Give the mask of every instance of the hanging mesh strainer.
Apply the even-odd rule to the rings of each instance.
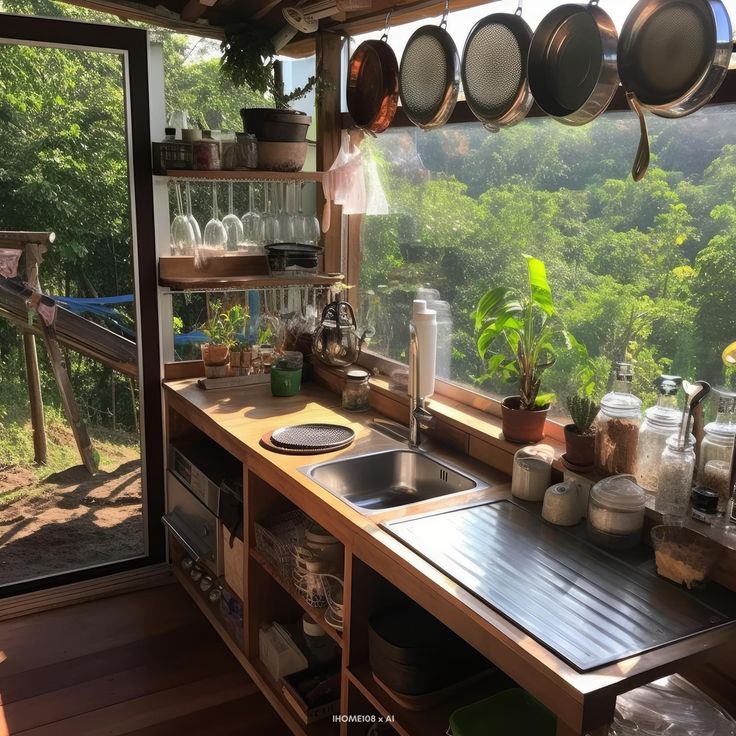
[[[459,72],[460,62],[456,46],[446,29],[446,11],[440,26],[424,26],[415,31],[407,43],[401,62],[399,76],[399,90],[402,107],[408,118],[416,125],[425,129],[438,127],[444,124],[450,116],[455,106],[459,92],[460,76]]]
[[[685,95],[706,73],[712,62],[714,50],[715,25],[713,15],[707,4],[690,2],[686,0],[675,0],[665,3],[661,3],[640,22],[637,28],[629,28],[625,25],[621,35],[619,73],[625,87],[634,93],[640,102],[646,105],[666,105]]]
[[[517,122],[525,117],[533,102],[527,81],[527,58],[532,32],[517,10],[517,14],[497,13],[480,20],[472,29],[465,44],[461,70],[462,83],[468,105],[477,118],[492,129]]]

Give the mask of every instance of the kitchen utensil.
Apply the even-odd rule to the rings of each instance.
[[[321,246],[296,243],[277,243],[265,246],[270,274],[276,276],[293,276],[303,274],[317,273],[318,257],[323,250]]]
[[[464,47],[461,68],[462,85],[468,105],[476,117],[491,131],[517,123],[525,117],[534,101],[527,80],[527,59],[532,37],[532,30],[521,17],[521,0],[515,14],[503,13],[494,13],[480,20],[471,30]]]
[[[227,236],[227,251],[233,251],[237,250],[239,245],[243,240],[244,232],[241,220],[234,212],[233,201],[233,183],[228,183],[228,214],[223,218],[222,223],[225,229]]]
[[[346,96],[348,110],[356,126],[372,134],[380,133],[388,128],[394,117],[397,108],[399,95],[399,67],[394,51],[387,43],[391,10],[386,17],[385,29],[380,40],[369,40],[361,43],[351,57],[348,68]]]
[[[618,73],[630,107],[637,114],[640,124],[640,139],[632,168],[632,176],[637,182],[645,175],[649,161],[649,144],[644,109],[664,117],[682,117],[699,109],[714,95],[725,77],[732,52],[731,25],[728,14],[721,0],[640,0],[630,12],[622,28],[618,44],[617,57]]]
[[[353,441],[356,433],[349,427],[340,425],[321,423],[309,423],[305,424],[282,427],[272,432],[271,436],[273,443],[284,448],[293,449],[333,449],[345,446]]]
[[[651,538],[655,553],[657,572],[661,576],[690,588],[705,582],[719,555],[720,547],[715,541],[691,529],[681,526],[660,525],[652,528]]]
[[[323,309],[321,323],[314,336],[314,354],[323,362],[330,365],[343,367],[355,363],[359,358],[364,337],[358,335],[355,317],[352,307],[348,302],[342,301],[338,293],[337,299],[329,304]]]
[[[594,119],[606,109],[619,85],[616,63],[617,33],[612,20],[598,5],[598,0],[591,0],[587,5],[569,4],[558,6],[544,17],[533,34],[528,59],[529,86],[536,102],[549,115],[568,125],[583,125]]]
[[[687,396],[685,405],[683,409],[683,416],[678,436],[678,447],[684,449],[693,413],[695,409],[704,400],[711,390],[710,384],[705,381],[700,380],[691,385],[688,381],[683,381],[683,388]]]
[[[455,108],[460,86],[460,59],[454,42],[447,30],[448,0],[445,0],[445,8],[439,27],[430,25],[422,26],[413,33],[405,47],[399,70],[399,91],[402,107],[410,121],[422,129],[432,129],[445,124]]]
[[[491,606],[579,671],[587,671],[719,626],[734,618],[733,605],[724,597],[717,605],[707,605],[696,596],[677,588],[646,571],[588,543],[567,532],[547,525],[540,518],[511,502],[500,500],[385,522],[380,525],[484,603]]]

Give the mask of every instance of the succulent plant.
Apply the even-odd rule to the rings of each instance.
[[[567,407],[578,434],[584,435],[591,433],[591,427],[601,407],[591,398],[584,396],[575,395],[567,397]]]

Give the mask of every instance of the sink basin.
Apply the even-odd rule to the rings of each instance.
[[[464,491],[487,488],[487,484],[453,468],[420,451],[408,449],[396,449],[324,462],[303,468],[301,471],[327,490],[365,513],[376,512]]]

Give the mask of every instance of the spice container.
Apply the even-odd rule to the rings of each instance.
[[[637,545],[639,541],[644,520],[646,493],[630,475],[620,475],[606,478],[594,485],[590,492],[588,509],[587,526],[588,537],[599,546],[611,549],[628,549]]]
[[[346,410],[360,412],[369,410],[370,385],[369,380],[370,375],[367,371],[359,369],[355,369],[347,372],[344,386],[342,394],[342,408]]]
[[[523,500],[539,502],[544,499],[546,490],[550,485],[552,464],[554,457],[554,449],[548,445],[534,445],[518,450],[514,456],[511,491],[514,496]]]
[[[710,525],[714,523],[718,517],[718,494],[706,488],[694,488],[691,497],[691,515],[694,520]]]
[[[736,394],[717,389],[713,392],[718,395],[718,411],[715,421],[705,425],[705,434],[700,448],[699,463],[697,477],[699,484],[719,493],[719,512],[724,514],[729,499],[730,467],[731,459],[734,449],[734,439],[736,435]]]
[[[640,428],[638,439],[636,480],[648,492],[653,493],[657,490],[662,457],[668,437],[678,432],[681,422],[681,411],[677,405],[677,394],[683,380],[678,376],[662,375],[657,379],[658,396],[657,403],[645,411],[645,418]]]
[[[202,138],[193,142],[193,146],[194,168],[198,170],[221,170],[220,142],[211,138],[211,131],[206,130],[202,132]]]
[[[678,435],[673,435],[667,439],[665,450],[662,455],[662,465],[655,502],[655,509],[662,514],[677,516],[684,516],[687,512],[691,491],[696,459],[695,452],[695,440],[691,435],[684,440],[684,445],[680,445]]]
[[[617,363],[614,372],[614,380],[613,391],[605,395],[601,402],[601,410],[596,420],[596,460],[599,470],[606,474],[632,474],[636,471],[637,451],[641,410],[641,400],[632,394],[633,369],[630,363]]]

